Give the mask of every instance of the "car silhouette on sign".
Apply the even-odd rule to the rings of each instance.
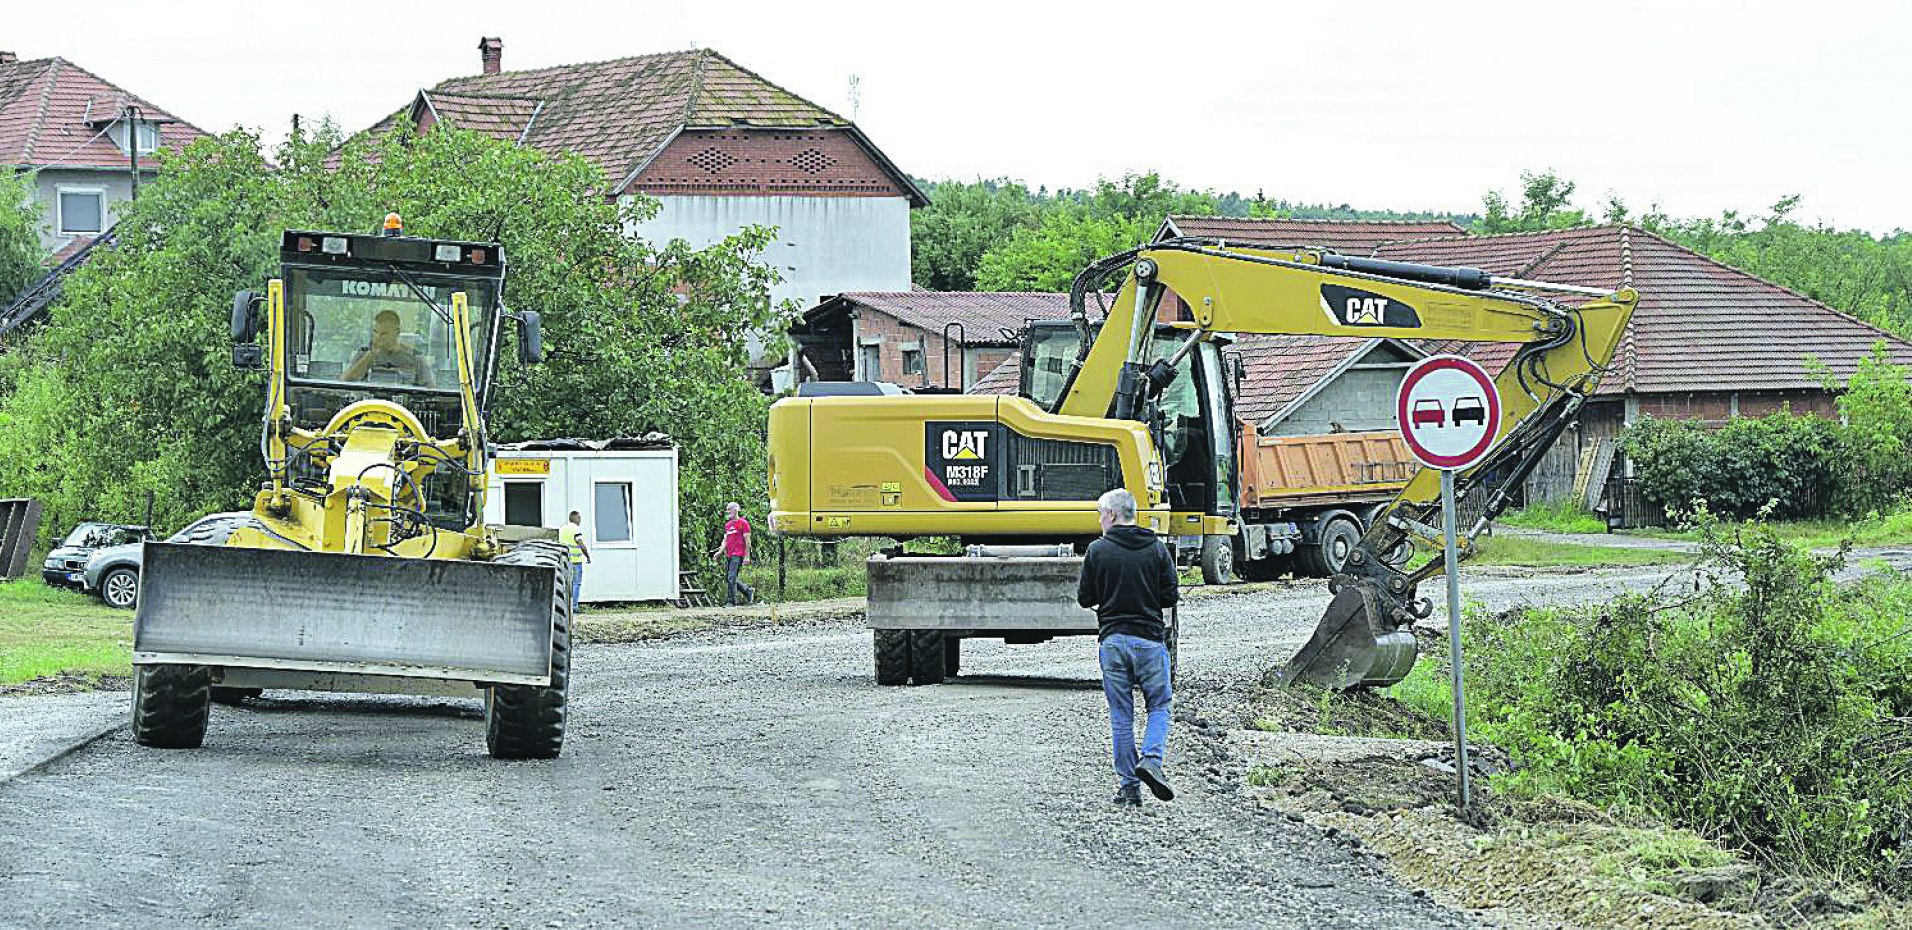
[[[1466,421],[1471,421],[1479,425],[1486,425],[1487,417],[1486,409],[1483,398],[1478,396],[1459,397],[1454,403],[1450,422],[1457,426]]]
[[[1431,424],[1437,427],[1444,427],[1446,423],[1446,414],[1439,401],[1434,399],[1424,399],[1415,401],[1411,417],[1412,426],[1418,427],[1425,424]]]

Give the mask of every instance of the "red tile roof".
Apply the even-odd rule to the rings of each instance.
[[[1003,334],[1005,330],[1013,333],[1032,320],[1063,320],[1069,317],[1068,294],[1045,292],[939,292],[912,290],[891,292],[848,292],[838,296],[841,300],[888,315],[917,328],[939,334],[947,323],[956,322],[963,325],[962,342],[967,345],[1010,345],[1014,341]]]
[[[1611,225],[1529,233],[1398,242],[1379,247],[1378,254],[1388,259],[1478,267],[1496,274],[1596,287],[1636,286],[1643,296],[1615,357],[1615,371],[1604,380],[1599,393],[1817,389],[1821,384],[1804,360],[1809,356],[1825,363],[1838,378],[1845,379],[1876,342],[1884,341],[1896,363],[1912,365],[1912,344],[1792,291],[1715,261],[1638,227]]]
[[[1021,357],[1019,349],[1011,352],[1006,359],[982,378],[973,383],[966,389],[966,393],[993,395],[1016,395],[1019,385]]]
[[[1392,241],[1467,234],[1464,228],[1450,221],[1347,221],[1275,219],[1211,216],[1172,215],[1164,222],[1163,234],[1220,238],[1226,242],[1247,246],[1270,248],[1322,247],[1346,254],[1369,255],[1378,244]]]
[[[523,143],[542,151],[576,153],[603,169],[611,193],[622,193],[642,169],[680,132],[687,129],[827,129],[847,132],[893,175],[916,203],[928,200],[850,121],[768,81],[712,50],[701,49],[448,79],[414,97],[412,103],[368,129],[367,134],[383,134],[405,117],[422,126],[438,121]]]
[[[1258,425],[1288,406],[1352,357],[1367,352],[1375,341],[1310,335],[1245,335],[1225,352],[1242,358],[1247,373],[1237,392],[1236,413],[1238,417]]]
[[[178,148],[208,134],[167,111],[65,59],[58,57],[28,61],[0,63],[0,166],[59,166],[126,169],[129,158],[104,131],[128,104],[139,108],[143,120],[157,121],[161,147]],[[141,167],[157,167],[157,161],[148,155],[138,159]]]

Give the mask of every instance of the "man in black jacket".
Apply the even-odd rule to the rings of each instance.
[[[1153,533],[1135,525],[1136,501],[1129,491],[1116,488],[1099,499],[1099,514],[1104,535],[1088,547],[1078,589],[1078,605],[1096,610],[1099,622],[1100,662],[1111,717],[1114,763],[1119,783],[1116,805],[1139,806],[1141,784],[1146,783],[1157,798],[1168,802],[1174,795],[1161,769],[1173,702],[1163,612],[1179,601],[1177,573],[1172,556]],[[1133,689],[1142,690],[1147,708],[1147,722],[1139,755],[1135,746]]]

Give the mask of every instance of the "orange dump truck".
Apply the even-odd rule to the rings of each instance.
[[[1322,576],[1336,573],[1379,509],[1395,498],[1418,468],[1396,431],[1345,432],[1291,437],[1260,437],[1252,424],[1243,422],[1239,434],[1240,493],[1234,566],[1245,579],[1269,578],[1286,571]]]

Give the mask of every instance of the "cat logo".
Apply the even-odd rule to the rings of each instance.
[[[1414,307],[1384,295],[1356,288],[1324,283],[1320,289],[1321,308],[1332,325],[1356,327],[1375,326],[1418,328],[1422,324]]]
[[[941,437],[941,447],[942,457],[946,460],[981,460],[987,458],[987,444],[988,432],[981,430],[943,430]]]

